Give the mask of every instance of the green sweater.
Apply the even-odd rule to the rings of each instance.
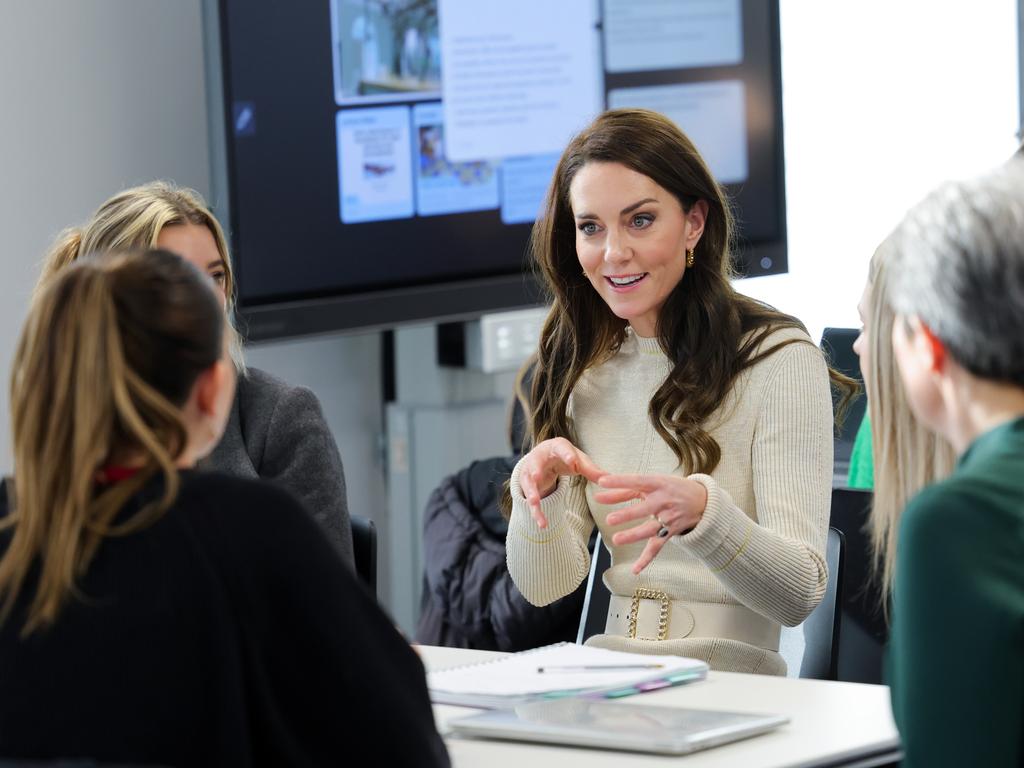
[[[901,518],[894,590],[894,617],[888,663],[894,715],[907,753],[903,768],[947,766],[1024,766],[1024,421],[1023,417],[993,429],[975,440],[948,479],[925,489],[909,503]]]
[[[873,463],[872,440],[869,414],[865,412],[856,434],[851,454],[848,478],[848,487],[858,489],[873,489]]]

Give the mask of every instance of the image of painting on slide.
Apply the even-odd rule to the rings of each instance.
[[[413,126],[416,145],[416,186],[417,214],[425,216],[494,209],[499,205],[498,177],[495,163],[484,160],[453,162],[448,158],[445,148],[443,109],[440,103],[421,103],[413,106]]]

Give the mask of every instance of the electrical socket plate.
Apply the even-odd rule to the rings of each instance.
[[[548,311],[545,307],[520,310],[483,315],[478,322],[466,324],[466,344],[467,366],[489,373],[516,370],[537,350],[541,328]]]

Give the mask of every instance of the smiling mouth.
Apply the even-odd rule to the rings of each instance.
[[[644,279],[648,273],[640,273],[640,274],[613,276],[605,276],[605,280],[614,288],[619,289],[629,288],[636,285]]]

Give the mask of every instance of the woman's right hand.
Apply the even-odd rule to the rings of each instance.
[[[541,442],[523,457],[518,479],[521,490],[531,511],[531,515],[539,528],[547,528],[547,521],[541,509],[541,500],[552,493],[556,487],[559,476],[568,476],[581,475],[591,482],[596,483],[607,473],[596,465],[586,454],[564,438],[553,438]]]

